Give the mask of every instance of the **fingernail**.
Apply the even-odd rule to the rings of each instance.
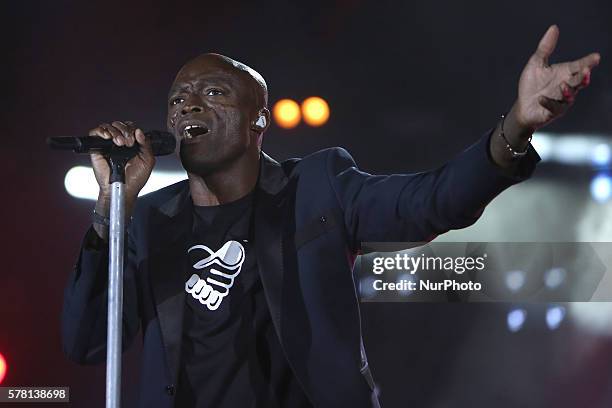
[[[563,88],[562,86],[562,94],[565,99],[568,99],[571,95],[568,89],[564,86]]]
[[[590,81],[590,72],[586,73],[582,81],[582,85],[586,86],[589,85]]]

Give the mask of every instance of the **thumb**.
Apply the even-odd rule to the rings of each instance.
[[[557,25],[551,25],[542,37],[534,54],[534,58],[543,65],[547,65],[549,56],[551,55],[555,48],[559,37],[559,29]]]
[[[147,139],[143,131],[139,128],[135,130],[135,137],[137,142],[143,151],[148,155],[153,156],[153,154],[152,145],[150,139]]]

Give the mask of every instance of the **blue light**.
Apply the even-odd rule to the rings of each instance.
[[[612,194],[612,180],[609,176],[604,174],[600,174],[595,177],[591,182],[590,189],[593,199],[599,202],[604,202],[608,200]]]
[[[565,316],[565,308],[559,306],[550,307],[547,311],[546,316],[546,322],[549,329],[553,330],[557,329],[563,320]]]
[[[526,319],[527,313],[524,309],[514,309],[509,312],[507,316],[507,321],[508,329],[512,332],[516,332],[521,330]]]

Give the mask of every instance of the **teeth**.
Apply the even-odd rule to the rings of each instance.
[[[191,139],[192,137],[192,135],[188,132],[192,129],[196,127],[197,126],[189,125],[187,126],[186,126],[183,133],[184,133],[184,137],[187,139]]]
[[[202,133],[196,133],[196,135],[200,134],[207,133],[207,129],[197,125],[187,125],[184,129],[183,133],[183,137],[186,139],[191,139],[194,137],[191,132],[191,130],[200,129],[204,130],[204,132]]]

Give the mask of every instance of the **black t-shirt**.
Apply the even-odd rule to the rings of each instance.
[[[250,234],[252,202],[252,193],[245,197],[231,203],[207,207],[194,206],[194,220],[192,240],[185,245],[185,281],[186,299],[178,389],[175,407],[253,408],[312,407],[293,373],[282,350],[274,328],[257,268],[255,250]]]

